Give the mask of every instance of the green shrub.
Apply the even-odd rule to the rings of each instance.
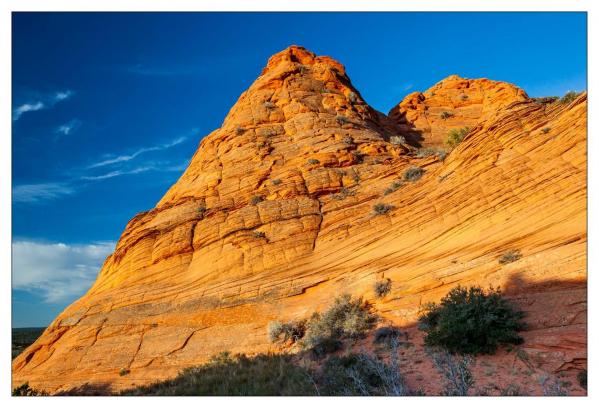
[[[316,165],[320,163],[321,162],[317,159],[311,158],[307,160],[307,164],[312,165]]]
[[[394,145],[398,145],[405,144],[406,142],[406,140],[404,136],[396,135],[390,137],[390,143]]]
[[[348,99],[351,104],[353,104],[357,102],[357,96],[354,92],[350,92],[348,95]]]
[[[295,364],[289,355],[260,354],[251,358],[244,355],[231,356],[227,353],[213,358],[209,363],[183,370],[176,378],[149,385],[123,391],[120,395],[135,395],[178,396],[188,395],[205,396],[277,396],[318,395],[318,391],[310,371]]]
[[[242,127],[237,127],[236,130],[236,134],[238,135],[242,135],[245,131],[246,130]]]
[[[515,384],[508,384],[505,388],[500,389],[500,395],[503,396],[523,396],[527,395],[523,392],[522,392],[519,386]]]
[[[299,321],[291,321],[286,323],[282,323],[278,321],[271,322],[268,326],[268,334],[269,340],[273,343],[282,343],[284,344],[290,341],[294,343],[304,337],[306,330],[306,320],[301,320]]]
[[[276,106],[273,102],[269,101],[265,101],[263,104],[263,106],[267,109],[272,109],[276,108]]]
[[[581,387],[586,390],[587,390],[587,371],[586,369],[579,372],[578,371],[577,378],[578,382],[580,386]]]
[[[543,104],[550,104],[555,102],[559,100],[560,98],[556,96],[549,96],[551,97],[546,97],[532,98],[536,103]]]
[[[362,337],[376,322],[376,316],[371,313],[369,309],[369,305],[360,298],[352,299],[350,295],[342,295],[334,300],[333,305],[323,313],[314,313],[308,322],[306,333],[301,343],[304,349],[311,349],[322,345],[339,344],[337,342],[346,338],[354,339]]]
[[[550,132],[551,130],[551,128],[549,127],[545,127],[541,129],[541,132],[544,134],[546,134]]]
[[[323,338],[316,344],[310,349],[312,353],[317,359],[321,359],[330,354],[342,349],[344,343],[340,340],[332,338]]]
[[[250,198],[250,204],[252,205],[256,205],[261,202],[265,200],[264,199],[263,197],[259,195],[255,195]]]
[[[560,100],[560,102],[563,104],[568,104],[574,101],[574,100],[581,94],[574,91],[568,91]]]
[[[119,371],[119,376],[125,376],[129,374],[130,372],[130,370],[126,368],[121,368]]]
[[[374,291],[377,297],[382,298],[386,296],[391,290],[392,285],[392,281],[390,279],[386,279],[386,280],[375,282],[374,287]]]
[[[342,125],[347,124],[351,122],[346,116],[338,114],[335,118],[339,125]]]
[[[384,190],[384,194],[387,195],[392,193],[396,191],[405,184],[402,181],[396,180],[390,186]]]
[[[449,132],[445,142],[448,147],[452,149],[454,148],[461,143],[464,138],[469,132],[470,131],[469,127],[462,127],[464,128],[457,129],[453,129]]]
[[[424,169],[419,167],[413,166],[412,166],[403,172],[403,179],[406,181],[414,182],[420,179],[424,173]]]
[[[342,200],[349,196],[355,196],[356,194],[356,192],[346,187],[342,187],[339,191],[339,193],[334,195],[333,196],[334,199],[338,200]]]
[[[460,97],[461,100],[464,101],[468,99],[468,96],[465,94],[461,94]]]
[[[386,214],[393,209],[394,209],[394,206],[388,204],[382,203],[378,203],[373,206],[373,210],[376,215],[382,215]]]
[[[514,262],[520,259],[522,256],[519,250],[508,250],[500,256],[499,261],[500,264],[506,264]]]
[[[277,186],[281,184],[283,182],[279,179],[274,179],[271,181],[273,185]]]
[[[354,144],[354,140],[352,136],[351,136],[348,135],[343,137],[343,143],[347,145],[352,145]]]
[[[265,238],[266,236],[265,232],[256,230],[252,233],[253,237],[258,239],[259,238]]]
[[[440,114],[440,118],[444,120],[448,119],[449,118],[454,116],[454,114],[450,112],[446,111],[444,111]]]
[[[380,359],[368,354],[350,354],[340,357],[334,356],[328,359],[323,365],[321,378],[322,388],[321,394],[335,396],[404,396],[413,394],[406,385],[398,366],[396,357],[388,364]]]
[[[444,149],[433,147],[427,147],[425,148],[421,148],[416,151],[416,157],[420,158],[424,158],[432,156],[437,156],[440,160],[444,160],[448,152]]]
[[[445,379],[445,383],[443,391],[443,395],[450,396],[467,396],[474,383],[474,379],[469,367],[472,363],[472,359],[467,356],[455,356],[444,350],[433,352],[432,356],[433,362],[438,371],[442,374]]]
[[[391,345],[393,341],[398,340],[401,335],[401,333],[399,329],[393,326],[387,326],[376,329],[374,335],[373,343],[378,344],[384,344]]]
[[[197,210],[198,214],[200,218],[203,218],[207,210],[208,209],[204,206],[206,205],[200,205]]]
[[[445,348],[453,353],[478,354],[493,354],[499,346],[510,344],[520,344],[524,341],[517,332],[525,328],[525,324],[521,321],[524,316],[523,312],[515,310],[509,302],[503,298],[499,289],[490,288],[488,292],[477,286],[466,288],[457,285],[441,301],[439,305],[432,303],[426,305],[419,319],[419,328],[426,332],[425,341],[426,346],[437,346]]]
[[[14,396],[46,396],[49,395],[45,392],[36,390],[36,389],[30,387],[27,381],[19,386],[14,388],[12,391],[11,395]]]

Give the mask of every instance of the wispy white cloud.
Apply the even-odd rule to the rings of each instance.
[[[132,154],[118,156],[106,159],[88,166],[83,169],[71,170],[69,179],[58,182],[50,182],[34,184],[25,184],[15,185],[12,190],[12,197],[14,203],[37,204],[57,199],[77,193],[81,189],[86,187],[91,182],[96,182],[122,176],[139,174],[149,172],[181,172],[189,165],[189,160],[179,163],[168,160],[159,161],[153,160],[142,161],[135,167],[129,162],[143,153],[168,149],[182,143],[188,139],[190,135],[197,133],[195,128],[186,135],[178,137],[164,144],[139,149]],[[102,173],[98,174],[104,166],[115,165],[110,171],[106,170]],[[68,134],[74,130],[61,131],[62,134]]]
[[[188,136],[181,136],[167,143],[156,146],[148,147],[141,148],[130,154],[124,155],[114,156],[110,158],[97,162],[87,166],[87,169],[91,169],[126,162],[134,159],[140,155],[145,153],[164,150],[173,147],[182,143],[188,139]]]
[[[67,91],[60,91],[54,94],[54,101],[57,102],[65,100],[71,97],[74,93],[74,92],[70,90],[65,90]]]
[[[19,106],[13,110],[13,121],[15,121],[19,119],[24,113],[41,110],[45,108],[46,107],[44,103],[37,101],[39,102],[26,103],[22,105]]]
[[[406,91],[407,91],[413,88],[414,86],[414,84],[410,83],[405,85],[404,84],[403,90]]]
[[[12,196],[13,202],[28,203],[33,203],[56,199],[63,196],[72,194],[76,191],[68,183],[54,182],[49,183],[31,184],[23,184],[14,186],[12,190]]]
[[[124,175],[129,175],[143,173],[151,170],[155,170],[155,168],[151,166],[146,166],[144,167],[138,167],[131,170],[118,170],[109,172],[104,174],[93,176],[82,176],[80,180],[102,180]]]
[[[61,125],[55,129],[55,133],[60,134],[67,136],[72,134],[77,131],[80,127],[82,123],[80,120],[76,119],[72,119],[72,120],[62,125]]]
[[[64,90],[66,91],[61,91],[48,95],[42,95],[38,100],[27,102],[13,109],[13,121],[19,120],[24,113],[42,110],[43,109],[49,109],[58,103],[65,100],[69,99],[75,93],[71,90]]]
[[[43,243],[27,240],[19,240],[12,243],[12,257],[13,261],[12,276],[13,289],[23,290],[42,296],[46,303],[56,303],[66,301],[71,301],[85,293],[93,283],[106,257],[113,251],[115,246],[115,242],[102,242],[86,244]]]

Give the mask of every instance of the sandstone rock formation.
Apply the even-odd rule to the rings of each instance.
[[[414,92],[409,95],[389,112],[389,117],[399,125],[402,132],[410,136],[423,146],[443,146],[448,132],[452,129],[467,127],[471,128],[478,123],[491,118],[501,109],[514,102],[529,100],[526,93],[522,90],[510,84],[486,79],[465,79],[455,75],[451,75],[424,92]]]
[[[13,384],[25,383],[53,392],[90,382],[118,389],[174,376],[180,369],[203,362],[219,351],[252,353],[276,349],[267,342],[266,327],[269,321],[302,318],[327,306],[335,295],[343,292],[365,296],[385,319],[404,326],[414,324],[420,304],[441,298],[453,285],[500,285],[529,315],[524,347],[540,369],[550,372],[578,369],[586,365],[586,93],[568,105],[536,103],[512,85],[485,80],[470,81],[451,76],[423,94],[411,94],[387,117],[371,108],[352,85],[341,63],[294,46],[274,55],[256,81],[240,97],[219,128],[204,138],[184,174],[154,208],[131,219],[113,252],[105,262],[92,289],[58,316],[37,341],[13,361]],[[472,126],[466,139],[442,161],[435,157],[417,158],[411,145],[389,141],[407,131],[403,114],[426,144],[438,144],[443,132],[451,126]],[[374,296],[372,284],[385,277],[393,281],[391,293],[382,300]],[[396,183],[412,165],[425,170],[420,180]],[[497,259],[509,249],[520,250],[522,259],[502,265]],[[440,123],[433,114],[449,107],[456,112],[451,122]],[[392,207],[386,214],[377,214],[372,207],[379,202]]]

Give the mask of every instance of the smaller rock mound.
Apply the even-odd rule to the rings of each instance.
[[[509,83],[484,79],[465,79],[453,74],[441,81],[423,93],[415,92],[408,95],[396,106],[389,113],[389,117],[400,126],[403,133],[410,135],[423,146],[440,146],[444,144],[446,136],[451,129],[470,127],[497,114],[498,110],[512,103],[529,99],[526,93],[521,89]]]

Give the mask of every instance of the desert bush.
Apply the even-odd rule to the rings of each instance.
[[[522,392],[519,386],[515,384],[508,384],[505,388],[500,389],[500,395],[503,396],[522,396],[527,395],[523,392]]]
[[[402,177],[406,181],[414,182],[420,179],[424,173],[424,169],[419,167],[413,166],[412,166],[405,170]]]
[[[265,101],[263,104],[263,106],[267,109],[272,109],[276,108],[276,106],[273,102],[269,101]]]
[[[444,111],[440,114],[440,118],[444,120],[448,119],[449,118],[454,116],[454,114],[452,112]]]
[[[560,98],[556,96],[552,96],[548,97],[544,97],[532,98],[536,103],[543,104],[550,104],[555,102],[559,100]]]
[[[242,127],[237,127],[236,130],[236,134],[238,135],[242,135],[245,131],[246,130]]]
[[[539,382],[542,388],[544,396],[567,396],[569,391],[565,388],[560,380],[556,378],[550,379],[549,375],[543,375],[539,378]]]
[[[376,316],[371,313],[369,309],[369,305],[360,298],[352,299],[350,295],[343,295],[335,299],[331,307],[321,314],[319,313],[314,313],[308,322],[306,333],[301,342],[303,349],[310,349],[317,348],[323,344],[328,347],[332,345],[338,345],[338,341],[347,338],[355,339],[361,337],[373,326],[376,321]]]
[[[214,358],[207,364],[183,370],[176,378],[149,385],[123,391],[120,395],[148,395],[165,396],[169,395],[224,396],[277,396],[318,395],[318,391],[310,371],[294,363],[290,355],[259,354],[250,358],[244,355],[236,355],[224,354]]]
[[[291,321],[286,323],[282,323],[278,321],[271,322],[268,326],[268,334],[269,340],[273,343],[286,343],[290,341],[294,343],[304,337],[306,330],[306,320],[300,320],[298,321]]]
[[[274,179],[271,181],[273,185],[277,186],[281,184],[283,182],[279,179]]]
[[[320,163],[321,162],[317,159],[311,158],[307,160],[307,164],[312,165],[316,165]]]
[[[378,203],[373,206],[373,210],[376,215],[382,215],[386,214],[393,209],[394,209],[394,206],[388,204],[382,203]]]
[[[254,230],[252,234],[254,238],[265,238],[266,236],[265,232],[256,230],[255,232]]]
[[[354,92],[350,92],[348,95],[348,98],[349,102],[353,104],[357,102],[357,96]]]
[[[343,143],[347,145],[352,145],[354,144],[354,140],[353,137],[348,135],[343,137]]]
[[[130,372],[130,370],[126,368],[121,368],[119,371],[119,376],[125,376],[129,374]]]
[[[461,100],[463,101],[468,99],[468,96],[465,94],[461,94],[460,97]]]
[[[384,194],[387,195],[392,193],[396,191],[405,184],[402,181],[396,180],[390,186],[384,190]]]
[[[14,396],[45,396],[49,395],[46,392],[40,391],[29,386],[28,382],[26,382],[15,388],[12,391],[11,395]]]
[[[581,388],[587,390],[587,370],[583,370],[579,372],[578,371],[577,378],[578,382]]]
[[[316,344],[310,349],[314,357],[321,359],[330,354],[342,349],[343,347],[343,342],[340,340],[332,338],[323,338]]]
[[[541,129],[541,132],[544,134],[546,134],[550,132],[551,130],[551,128],[549,127],[545,127]]]
[[[574,91],[568,91],[560,100],[560,102],[563,104],[568,104],[574,101],[574,100],[581,94]]]
[[[374,291],[377,297],[382,298],[386,296],[391,290],[392,285],[392,281],[389,279],[387,279],[382,281],[378,281],[374,283]]]
[[[337,200],[342,200],[350,196],[355,196],[356,194],[356,192],[346,187],[342,187],[339,191],[339,193],[332,196]]]
[[[399,329],[393,326],[386,326],[377,329],[374,334],[373,343],[378,344],[385,344],[392,345],[392,342],[398,339],[402,335]]]
[[[336,119],[337,123],[341,125],[347,124],[351,122],[346,116],[338,114],[335,119]]]
[[[416,157],[420,158],[424,158],[432,156],[437,156],[440,160],[444,160],[448,152],[444,149],[432,147],[428,147],[426,148],[421,148],[416,151]]]
[[[419,328],[426,332],[425,341],[426,346],[437,346],[445,348],[451,352],[470,354],[493,354],[499,346],[510,344],[521,344],[524,340],[517,332],[525,328],[525,324],[521,321],[524,316],[523,312],[515,310],[511,304],[502,295],[499,289],[490,288],[486,293],[479,285],[468,288],[458,286],[453,289],[441,300],[440,304],[430,303],[426,305],[419,319]]]
[[[250,198],[250,204],[252,205],[256,205],[264,200],[265,199],[261,196],[259,195],[255,195]]]
[[[455,356],[445,350],[439,350],[432,353],[433,362],[438,371],[442,374],[445,379],[443,394],[447,396],[467,396],[469,391],[474,386],[474,379],[469,367],[473,360],[468,356]]]
[[[499,261],[500,264],[506,264],[514,262],[520,259],[522,256],[519,250],[508,250],[500,256]]]
[[[449,132],[445,142],[448,147],[452,149],[454,148],[461,143],[464,138],[469,132],[470,131],[469,127],[462,127],[464,128],[457,129],[453,129]]]
[[[390,143],[394,145],[406,144],[406,140],[404,136],[396,135],[390,137]]]
[[[357,354],[350,354],[341,357],[333,356],[324,363],[322,370],[322,394],[336,396],[404,396],[413,394],[406,385],[399,369],[396,352],[391,355],[390,364],[386,363],[372,355],[363,353]]]

